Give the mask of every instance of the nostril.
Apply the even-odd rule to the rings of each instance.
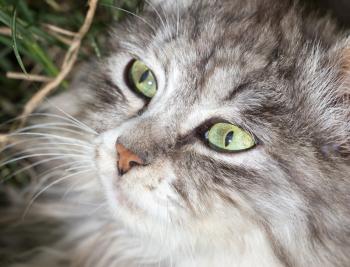
[[[125,174],[125,172],[120,166],[120,164],[118,160],[117,165],[118,174],[121,175]]]
[[[117,142],[116,147],[118,157],[117,166],[119,174],[122,175],[126,173],[132,168],[139,165],[140,166],[144,165],[144,161],[136,154],[132,151],[128,149],[123,145]]]
[[[139,163],[139,162],[134,161],[130,161],[129,164],[130,169],[136,166],[137,166],[144,165]]]

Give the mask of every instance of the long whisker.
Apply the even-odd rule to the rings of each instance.
[[[140,16],[139,16],[136,14],[127,10],[113,5],[105,4],[102,3],[101,5],[111,7],[115,9],[117,9],[127,13],[141,20],[152,29],[155,34],[157,32],[155,28],[145,19]]]
[[[79,124],[78,124],[73,120],[69,118],[61,116],[56,114],[49,113],[45,113],[35,112],[37,113],[33,113],[27,116],[23,115],[15,117],[17,118],[10,119],[0,124],[0,128],[4,127],[6,125],[16,121],[20,120],[24,117],[46,117],[60,119],[60,120],[72,123],[73,125],[80,126]],[[90,130],[91,132],[91,129]]]
[[[157,31],[156,29],[150,22],[134,13],[119,7],[113,5],[103,4],[102,5],[106,6],[110,6],[111,7],[122,11],[132,15],[136,17],[142,21],[148,26],[151,28],[155,36],[157,35]],[[166,52],[164,48],[162,46],[158,46],[151,42],[153,41],[150,38],[149,43],[150,45],[154,46],[155,50],[160,54],[161,54],[166,58],[168,57]]]
[[[165,29],[166,32],[167,30],[168,38],[172,38],[172,34],[170,25],[166,15],[167,13],[164,8],[163,5],[160,5],[160,7],[164,16],[167,26]]]
[[[59,156],[57,157],[56,157],[45,159],[39,161],[24,167],[5,177],[1,180],[1,183],[3,183],[9,180],[17,175],[26,171],[27,170],[43,164],[48,162],[56,160],[64,159],[67,157],[65,156]],[[69,163],[62,164],[54,168],[49,170],[51,172],[56,169],[66,167],[64,166],[69,166],[73,164],[91,162],[91,160],[80,160],[82,161],[71,162],[67,162]],[[43,173],[44,175],[46,174],[44,173]]]
[[[26,216],[29,210],[37,198],[46,191],[53,186],[70,178],[76,175],[92,171],[88,169],[84,169],[86,170],[79,171],[75,173],[71,174],[68,175],[56,180],[48,185],[46,186],[36,194],[34,196],[29,203],[23,214],[22,219]]]
[[[93,209],[88,215],[92,216],[94,214],[99,211],[99,210],[108,206],[108,203],[103,203],[99,205],[98,204],[97,208]]]
[[[88,159],[88,157],[83,155],[71,154],[53,153],[41,153],[43,154],[38,154],[28,155],[16,158],[9,160],[6,161],[1,164],[0,163],[0,168],[11,163],[17,162],[17,161],[29,158],[39,157],[46,156],[63,156],[75,158],[79,158]]]
[[[96,135],[98,134],[97,132],[87,125],[71,115],[66,112],[65,111],[54,104],[48,99],[47,98],[47,102],[52,106],[62,113],[67,117],[71,119],[71,120],[75,122],[82,127],[86,129],[92,133]]]
[[[64,200],[67,196],[72,191],[79,185],[80,185],[81,182],[78,180],[77,183],[72,184],[66,191],[62,196],[62,198],[60,199]]]
[[[66,147],[56,147],[54,152],[52,148],[49,149],[52,151],[48,151],[48,147],[46,146],[37,146],[35,147],[29,148],[22,150],[17,153],[15,153],[6,159],[3,160],[8,160],[11,158],[16,157],[22,155],[32,155],[29,153],[34,152],[51,153],[59,153],[72,152],[76,152],[77,154],[75,155],[85,155],[83,154],[81,149],[78,149]]]
[[[88,162],[90,163],[92,161],[88,160],[81,160],[79,161],[71,162],[67,162],[63,164],[61,164],[43,173],[43,175],[49,174],[51,172],[62,169],[62,171],[67,172],[69,172],[73,167],[73,169],[77,167],[83,167],[83,166],[91,168],[93,166],[89,164],[85,164]],[[75,166],[67,169],[65,169],[63,170],[62,168],[67,166],[71,166],[73,165]],[[84,165],[80,165],[81,163],[85,163]]]
[[[74,124],[69,123],[57,122],[50,122],[52,123],[47,123],[37,124],[33,125],[18,129],[18,130],[11,132],[13,133],[20,132],[24,132],[29,130],[41,128],[45,129],[50,127],[53,126],[65,126],[81,130],[85,131],[83,132],[77,132],[78,134],[82,134],[88,132],[83,128],[81,128],[81,127]]]
[[[42,140],[50,140],[45,142],[40,142],[40,145],[53,145],[55,146],[60,145],[64,145],[76,147],[87,148],[93,148],[93,146],[88,144],[83,144],[85,145],[66,142],[53,142],[53,140],[51,138],[47,137],[37,137],[36,136],[35,141]],[[10,149],[27,142],[31,142],[34,140],[30,139],[24,139],[26,140],[22,140],[15,142],[11,143],[1,149],[0,148],[0,153],[1,153],[9,149]]]
[[[44,129],[48,131],[52,130],[63,131],[61,132],[71,133],[76,135],[80,135],[81,136],[86,137],[86,134],[81,132],[81,131],[74,130],[67,128],[63,127],[51,126],[49,125],[44,127],[39,125],[33,125],[35,126],[27,127],[27,129],[22,129],[24,130],[21,129],[11,133],[12,134],[20,133],[24,132],[25,133],[28,129],[31,130],[40,129]],[[36,133],[37,132],[32,132],[34,133]],[[30,133],[32,133],[31,132],[27,132]]]
[[[47,113],[33,113],[32,116],[40,116],[54,118],[61,119],[59,120],[65,121],[71,123],[76,126],[79,127],[84,130],[93,134],[96,134],[94,130],[84,124],[85,125],[80,125],[83,123],[78,123],[74,120],[70,118],[65,117],[57,114]]]
[[[156,13],[160,20],[162,24],[164,29],[166,29],[166,26],[164,21],[157,9],[155,7],[150,1],[146,0],[145,1]]]
[[[58,166],[45,172],[41,175],[39,179],[39,183],[35,186],[35,188],[30,190],[30,192],[34,192],[38,190],[36,188],[40,189],[47,181],[51,180],[52,177],[56,177],[63,174],[68,173],[73,170],[77,170],[86,168],[87,169],[93,170],[92,166],[90,164],[78,165],[73,166],[67,169],[62,169],[66,166],[70,166],[70,165],[66,163]]]
[[[12,133],[8,135],[9,137],[24,136],[35,136],[33,137],[39,136],[52,137],[50,138],[61,140],[68,140],[73,141],[77,143],[84,144],[88,144],[88,143],[81,140],[79,140],[75,138],[63,136],[56,135],[52,134],[42,133],[37,133],[25,132],[23,133]]]

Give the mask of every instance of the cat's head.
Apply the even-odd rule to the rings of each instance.
[[[216,238],[229,242],[235,238],[240,238],[253,227],[261,228],[279,244],[294,242],[298,233],[301,238],[312,235],[341,218],[344,213],[348,187],[344,173],[348,170],[349,120],[345,95],[349,62],[346,58],[348,41],[336,32],[332,24],[322,20],[303,19],[293,4],[258,1],[222,1],[157,1],[146,3],[145,12],[130,17],[126,22],[116,25],[112,30],[108,57],[95,64],[87,75],[91,99],[85,110],[90,124],[101,134],[96,140],[96,152],[95,159],[101,181],[115,216],[131,228],[150,235],[172,236],[173,243],[187,235],[188,239],[209,240]],[[338,210],[329,209],[336,201]]]

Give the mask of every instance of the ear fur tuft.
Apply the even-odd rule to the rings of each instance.
[[[344,90],[343,94],[348,103],[350,103],[350,45],[343,51],[342,66],[342,75],[344,76],[344,80],[343,89]]]
[[[343,62],[343,66],[345,73],[348,73],[346,74],[350,75],[350,44],[349,47],[346,48],[344,52]]]

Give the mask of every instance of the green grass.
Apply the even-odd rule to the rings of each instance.
[[[0,27],[6,27],[12,29],[12,35],[0,34],[0,123],[12,118],[20,113],[24,103],[40,88],[40,83],[30,83],[6,78],[6,72],[25,72],[54,77],[58,73],[62,57],[69,46],[44,26],[46,24],[54,25],[73,32],[78,31],[84,19],[84,16],[87,10],[87,1],[81,0],[76,1],[64,0],[0,0]],[[140,4],[140,0],[121,0],[117,1],[109,0],[100,0],[96,15],[90,31],[84,40],[79,59],[90,58],[91,55],[99,57],[103,56],[103,52],[104,34],[111,23],[115,21],[120,21],[125,15],[122,11],[108,7],[114,6],[133,11],[136,11]],[[1,128],[2,133],[8,129]]]
[[[41,87],[41,83],[36,83],[6,78],[6,72],[13,72],[30,73],[53,77],[58,74],[65,53],[69,46],[43,25],[50,24],[74,32],[78,31],[83,22],[87,9],[87,0],[0,0],[0,29],[11,29],[12,34],[0,33],[0,133],[5,133],[11,130],[12,125],[3,123],[21,114],[24,105]],[[117,23],[128,15],[124,12],[111,6],[119,7],[136,13],[141,6],[141,0],[100,0],[92,26],[83,41],[78,62],[93,57],[103,57],[104,47],[106,32],[113,21]],[[19,167],[19,163],[0,168],[0,180]],[[61,84],[60,90],[69,90],[69,79]],[[21,182],[26,181],[27,177],[19,175],[14,181]],[[5,157],[5,153],[0,153],[0,161]]]

